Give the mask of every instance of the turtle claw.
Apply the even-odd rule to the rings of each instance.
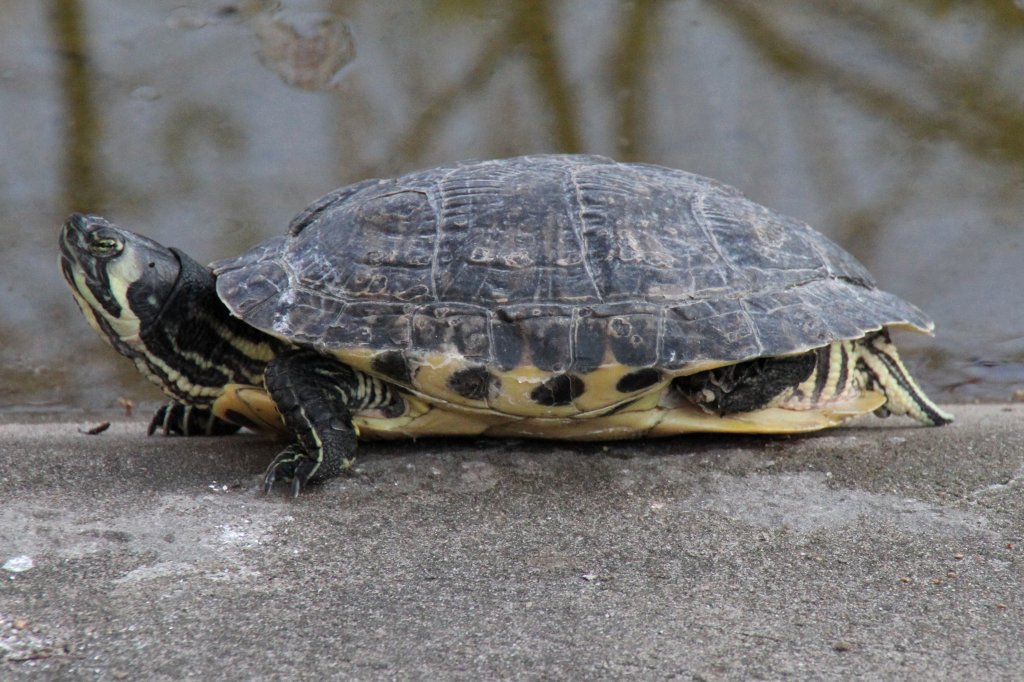
[[[151,420],[147,430],[147,435],[152,436],[158,429],[162,430],[163,435],[169,435],[173,434],[172,423],[173,420],[171,416],[176,407],[183,408],[184,406],[179,403],[167,403],[160,406],[155,413]]]
[[[292,496],[296,498],[308,481],[312,478],[319,467],[319,462],[308,456],[299,444],[293,444],[278,454],[265,472],[263,487],[264,494],[268,494],[278,480],[290,481]]]
[[[272,466],[266,473],[264,477],[263,490],[263,494],[268,494],[272,488],[276,480],[276,471]]]
[[[170,402],[160,406],[154,415],[148,427],[147,434],[151,436],[159,430],[163,435],[200,436],[209,436],[228,435],[237,431],[240,427],[215,416],[210,408],[176,402]]]

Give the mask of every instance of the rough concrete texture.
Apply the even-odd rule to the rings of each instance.
[[[258,492],[261,472],[278,446],[253,436],[206,439],[144,437],[145,420],[121,421],[99,436],[82,435],[74,423],[0,424],[0,677],[56,679],[319,679],[326,675],[359,679],[778,679],[783,678],[1022,679],[1024,667],[1024,406],[959,406],[954,426],[928,430],[901,420],[863,419],[848,427],[804,437],[691,437],[600,445],[525,441],[445,440],[367,445],[354,476],[311,488],[298,499]]]

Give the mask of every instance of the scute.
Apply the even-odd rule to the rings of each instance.
[[[612,408],[638,393],[657,391],[674,377],[757,357],[800,352],[893,325],[929,331],[932,323],[915,307],[876,288],[870,275],[855,259],[812,228],[749,201],[732,188],[700,176],[656,166],[620,164],[597,156],[538,156],[454,165],[413,173],[395,179],[365,181],[325,196],[293,221],[288,235],[267,241],[239,257],[214,264],[219,294],[234,314],[271,335],[332,354],[359,369],[401,385],[429,401],[516,416],[571,416]]]

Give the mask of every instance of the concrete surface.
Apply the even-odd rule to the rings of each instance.
[[[696,437],[602,445],[512,441],[439,440],[366,446],[355,476],[313,488],[297,499],[258,493],[259,477],[277,446],[251,435],[216,439],[146,438],[144,417],[118,422],[101,436],[79,434],[77,422],[0,423],[0,677],[54,679],[499,679],[871,679],[1023,679],[1024,671],[1024,405],[954,407],[960,421],[943,429],[920,428],[905,421],[868,419],[815,436],[785,438]]]

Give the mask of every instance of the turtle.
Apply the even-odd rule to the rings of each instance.
[[[295,495],[310,482],[336,476],[351,468],[358,439],[449,435],[604,440],[701,432],[776,434],[818,430],[866,413],[907,415],[928,426],[953,420],[916,385],[890,338],[893,328],[931,333],[934,325],[917,307],[881,289],[856,258],[804,223],[760,206],[726,184],[681,170],[584,155],[536,155],[459,163],[344,186],[317,200],[292,220],[287,231],[239,255],[204,266],[184,253],[92,215],[72,214],[60,231],[60,268],[89,324],[171,398],[150,421],[149,434],[223,435],[244,427],[280,433],[289,441],[262,477],[264,491],[285,480]]]

